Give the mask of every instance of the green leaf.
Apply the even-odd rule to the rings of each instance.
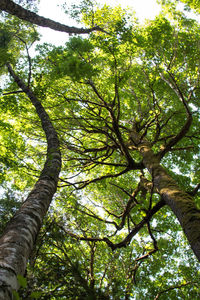
[[[14,300],[21,300],[21,297],[20,297],[18,292],[13,290],[12,292],[14,297]]]
[[[31,293],[30,297],[32,298],[39,299],[42,294],[40,291],[35,291]]]
[[[27,279],[21,275],[19,274],[18,273],[17,278],[19,284],[22,288],[26,288],[27,286]]]

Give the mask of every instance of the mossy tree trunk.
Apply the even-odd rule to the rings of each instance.
[[[154,154],[152,149],[151,144],[146,138],[142,139],[136,131],[133,131],[132,136],[133,141],[137,144],[138,149],[143,157],[143,162],[145,167],[147,168],[151,175],[154,188],[160,194],[162,198],[165,202],[171,209],[174,213],[178,219],[183,230],[191,246],[191,247],[200,262],[200,212],[197,208],[193,199],[188,193],[182,190],[171,176],[167,172],[160,162],[162,156],[158,154]]]

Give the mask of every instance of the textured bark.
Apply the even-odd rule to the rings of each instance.
[[[38,181],[37,182],[20,209],[10,221],[7,226],[0,240],[0,299],[12,299],[12,290],[18,288],[17,279],[18,274],[24,275],[26,267],[27,261],[33,248],[37,235],[42,224],[42,221],[47,211],[57,187],[58,178],[61,166],[61,156],[59,148],[59,141],[55,130],[50,120],[48,115],[41,104],[32,92],[14,72],[10,64],[7,64],[8,69],[10,74],[18,85],[27,95],[34,106],[41,121],[43,129],[46,135],[47,143],[47,156],[45,164]]]
[[[196,208],[195,203],[193,199],[189,194],[182,190],[161,165],[160,162],[160,157],[155,155],[151,148],[151,144],[145,140],[140,141],[140,139],[136,132],[134,137],[138,144],[138,148],[143,157],[143,162],[146,168],[148,169],[152,176],[154,188],[158,191],[162,198],[165,202],[172,210],[178,219],[183,230],[190,244],[192,249],[199,261],[200,261],[200,211]]]
[[[23,8],[19,5],[10,0],[0,0],[0,10],[4,11],[21,19],[29,22],[33,24],[38,25],[43,27],[47,27],[57,31],[64,32],[72,34],[72,33],[79,34],[86,34],[96,30],[97,31],[103,31],[100,27],[96,26],[92,28],[88,29],[72,27],[68,26],[44,17],[40,16],[35,13]]]

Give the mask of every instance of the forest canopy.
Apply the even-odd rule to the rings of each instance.
[[[199,6],[198,1],[159,1],[162,11],[153,19],[140,23],[131,10],[85,0],[71,6],[63,4],[63,10],[77,21],[77,28],[39,16],[38,1],[20,1],[0,0],[0,66],[1,74],[0,129],[0,180],[1,184],[0,197],[1,224],[0,255],[0,299],[125,299],[199,299],[200,295],[200,196],[199,149],[200,45]],[[56,45],[41,42],[38,25],[66,33],[66,44]],[[196,20],[188,13],[196,14]],[[181,9],[176,5],[182,3]]]

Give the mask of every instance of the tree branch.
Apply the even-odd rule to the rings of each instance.
[[[200,188],[200,183],[198,184],[197,185],[192,191],[187,192],[189,195],[194,196],[197,194]]]
[[[25,9],[19,5],[10,0],[1,0],[0,3],[0,9],[23,20],[30,22],[30,23],[44,27],[47,27],[57,31],[64,32],[71,34],[73,33],[78,34],[87,34],[96,31],[106,32],[98,26],[88,29],[73,27],[68,26],[52,20],[38,15],[37,14],[26,9]]]
[[[106,237],[102,238],[94,237],[80,236],[67,230],[63,229],[66,233],[67,234],[76,239],[79,240],[85,241],[102,242],[102,241],[106,243],[112,250],[113,251],[116,249],[120,248],[125,247],[129,244],[133,237],[134,236],[138,233],[143,226],[149,222],[153,215],[161,209],[165,204],[166,203],[162,200],[161,200],[149,211],[146,217],[132,229],[132,231],[128,234],[124,240],[116,244],[114,244],[111,240]]]
[[[187,103],[184,97],[182,92],[179,87],[174,77],[171,73],[168,72],[169,75],[172,80],[172,82],[166,78],[165,77],[162,73],[160,74],[163,81],[167,83],[169,87],[173,90],[183,104],[185,108],[187,117],[187,119],[185,123],[182,127],[181,129],[176,136],[173,137],[166,145],[158,154],[158,155],[161,159],[167,152],[171,150],[171,148],[179,142],[186,134],[189,130],[193,120],[192,115],[190,111]]]
[[[181,284],[170,287],[162,291],[158,292],[158,293],[154,299],[155,300],[156,300],[163,294],[167,292],[175,289],[179,289],[188,285],[193,284],[198,284],[198,282],[187,282],[182,284]]]

